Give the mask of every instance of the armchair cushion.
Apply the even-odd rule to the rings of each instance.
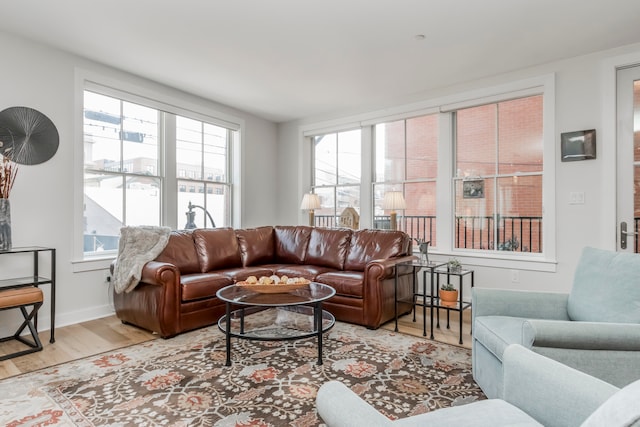
[[[586,247],[583,252],[576,270],[572,289],[569,296],[567,309],[570,319],[576,321],[611,322],[618,323],[640,323],[640,277],[638,273],[640,269],[640,255],[629,253],[622,253]]]
[[[640,396],[640,380],[623,388],[612,396],[585,420],[581,427],[599,427],[603,426],[618,427],[640,427],[640,406],[639,402]]]
[[[318,412],[328,427],[392,426],[417,426],[452,427],[468,426],[483,427],[498,427],[502,426],[519,427],[538,427],[543,426],[530,417],[521,410],[505,401],[494,399],[441,409],[392,421],[380,413],[342,383],[335,381],[331,381],[322,385],[318,392],[316,400]]]

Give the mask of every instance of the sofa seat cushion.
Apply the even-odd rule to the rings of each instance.
[[[640,299],[640,255],[633,253],[624,253],[587,247],[584,248],[575,272],[573,286],[568,299],[567,309],[570,319],[576,321],[583,321],[625,323],[640,323],[640,309],[637,304]]]
[[[475,318],[473,333],[475,340],[481,344],[497,358],[502,361],[504,351],[509,344],[519,344],[530,349],[533,343],[532,338],[531,329],[528,325],[528,320],[523,318],[510,317],[504,316],[480,316]]]
[[[194,230],[194,240],[200,263],[202,273],[218,270],[224,268],[241,267],[242,263],[238,241],[235,232],[232,228],[217,228],[215,229],[200,229]]]
[[[250,276],[254,276],[257,278],[264,276],[270,276],[274,274],[274,270],[260,266],[255,266],[251,267],[228,268],[219,270],[216,272],[229,277],[235,282],[244,281]]]
[[[364,273],[356,271],[337,271],[333,272],[329,272],[321,274],[316,277],[316,281],[330,286],[335,289],[337,295],[347,296],[352,297],[363,298],[363,293]]]
[[[218,290],[226,286],[233,284],[233,280],[224,274],[216,273],[201,273],[197,274],[181,275],[181,294],[182,302],[186,302],[215,297],[214,296]]]
[[[317,266],[313,265],[281,265],[276,267],[275,268],[275,274],[279,276],[285,275],[291,278],[298,277],[302,277],[309,280],[314,281],[318,275],[332,271],[336,270],[328,267]]]

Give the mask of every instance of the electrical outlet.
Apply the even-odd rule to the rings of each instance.
[[[110,271],[107,270],[104,275],[104,283],[109,284],[110,284],[112,279],[111,276]]]
[[[511,276],[511,282],[514,283],[519,283],[519,271],[517,270],[510,270]]]

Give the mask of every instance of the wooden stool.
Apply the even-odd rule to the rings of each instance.
[[[4,342],[10,340],[18,340],[31,348],[6,355],[0,356],[0,361],[30,353],[43,350],[42,344],[40,340],[36,329],[32,321],[43,302],[43,295],[42,290],[36,287],[25,287],[23,288],[16,288],[0,290],[0,310],[5,310],[19,308],[25,320],[17,330],[14,335],[3,338],[0,338],[0,342]],[[33,341],[23,338],[21,334],[27,326],[30,330]],[[29,306],[33,306],[32,310],[29,314],[25,308]]]

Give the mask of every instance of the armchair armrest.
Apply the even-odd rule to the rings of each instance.
[[[618,390],[615,386],[531,351],[519,345],[514,344],[507,347],[504,353],[503,365],[504,385],[504,396],[505,400],[521,409],[543,425],[566,426],[578,426],[606,400]]]
[[[559,321],[534,319],[528,319],[523,326],[523,332],[529,339],[525,338],[525,342],[532,342],[534,346],[541,347],[572,349],[630,351],[640,351],[640,324],[611,323],[599,322]]]
[[[490,289],[473,287],[472,292],[472,304],[473,308],[472,313],[473,317],[492,315],[495,316],[507,316],[525,318],[550,319],[557,320],[569,320],[567,310],[568,294],[555,293],[512,290]]]
[[[356,394],[343,384],[337,381],[329,381],[321,386],[317,394],[316,403],[318,413],[327,425],[333,427],[350,427],[373,426],[382,426],[391,425],[391,421],[367,403]]]

